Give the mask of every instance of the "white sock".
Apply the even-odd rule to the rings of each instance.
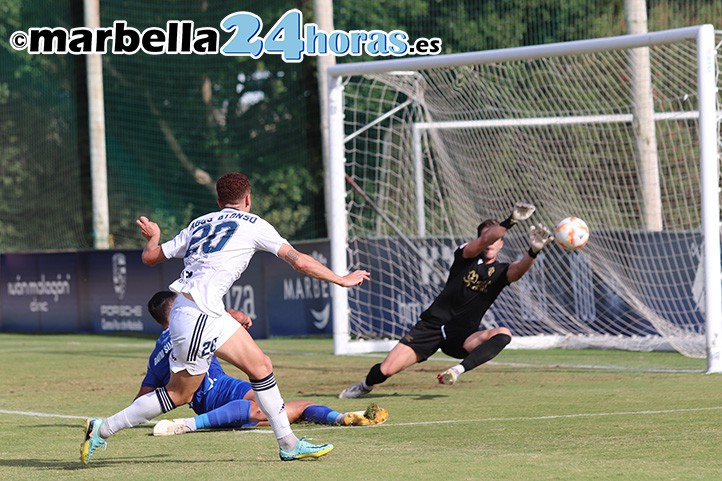
[[[369,391],[371,391],[373,388],[373,386],[368,386],[365,381],[364,379],[361,384],[364,390]]]
[[[188,432],[196,431],[197,429],[196,425],[195,418],[185,418],[181,420],[188,429]]]
[[[455,371],[458,374],[456,375],[460,375],[465,372],[465,368],[460,364],[457,365],[452,367],[451,369]]]
[[[175,406],[167,395],[164,387],[157,390],[139,397],[128,407],[112,416],[108,417],[105,422],[101,425],[99,434],[103,439],[107,438],[121,430],[142,424],[156,417],[170,409],[163,410],[170,407],[175,408]],[[166,396],[164,407],[161,403],[160,396]],[[161,395],[157,392],[162,390]]]
[[[286,411],[284,402],[275,380],[273,373],[261,380],[251,380],[251,382],[259,407],[266,416],[278,441],[280,448],[286,451],[292,450],[296,446],[298,439],[292,431]]]

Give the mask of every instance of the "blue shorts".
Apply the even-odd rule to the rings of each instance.
[[[193,402],[192,408],[196,414],[203,414],[236,400],[242,400],[244,397],[252,388],[251,383],[223,374],[216,379],[213,383],[213,387],[206,392],[202,398]]]

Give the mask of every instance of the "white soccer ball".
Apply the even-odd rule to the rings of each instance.
[[[555,238],[557,243],[566,250],[573,251],[580,249],[586,245],[589,238],[589,229],[585,221],[576,217],[572,216],[566,218],[559,222],[555,229]]]

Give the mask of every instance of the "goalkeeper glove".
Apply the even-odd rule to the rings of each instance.
[[[533,258],[536,258],[539,252],[544,249],[546,245],[550,243],[554,238],[549,229],[541,224],[537,226],[531,226],[530,231],[530,248],[528,252],[529,256]]]
[[[519,222],[528,219],[534,212],[536,208],[533,204],[525,203],[521,202],[517,202],[514,207],[512,214],[506,219],[499,224],[504,227],[508,230]]]

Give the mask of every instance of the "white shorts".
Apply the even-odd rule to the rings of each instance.
[[[192,375],[202,374],[207,372],[216,349],[224,344],[241,326],[230,314],[226,313],[220,317],[212,317],[201,311],[194,302],[179,294],[174,301],[170,314],[170,332],[173,348],[169,362],[171,371],[175,373],[186,369]]]

